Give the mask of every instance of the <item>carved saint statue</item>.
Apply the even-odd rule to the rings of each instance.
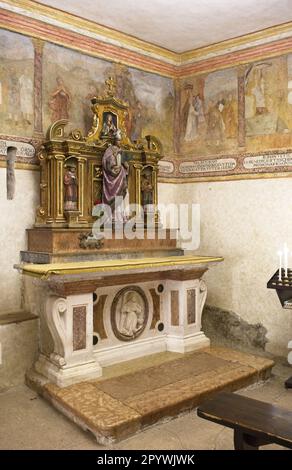
[[[72,211],[77,210],[78,192],[78,181],[76,173],[76,167],[73,165],[68,165],[64,175],[64,211]]]
[[[102,162],[103,176],[103,180],[102,203],[110,206],[112,211],[118,208],[113,206],[119,202],[115,199],[119,197],[122,201],[125,197],[127,192],[127,183],[128,167],[127,163],[122,163],[122,158],[120,144],[120,140],[117,134],[113,144],[108,147],[103,156]]]
[[[151,175],[150,173],[144,174],[146,173],[142,174],[141,182],[142,202],[143,207],[149,205],[153,204],[153,186],[151,180]]]

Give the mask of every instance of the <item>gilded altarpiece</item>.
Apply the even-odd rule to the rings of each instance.
[[[47,134],[47,138],[40,150],[39,157],[41,168],[41,187],[40,207],[38,208],[35,227],[51,229],[58,228],[91,228],[94,222],[93,208],[102,202],[102,157],[107,148],[112,145],[116,136],[110,132],[105,132],[109,122],[119,135],[119,143],[123,159],[128,163],[128,183],[129,203],[140,206],[143,202],[143,195],[147,190],[146,179],[150,188],[147,201],[154,206],[154,218],[158,222],[157,205],[157,183],[158,163],[162,156],[162,146],[158,139],[152,136],[146,136],[144,140],[131,141],[127,133],[127,119],[130,113],[129,105],[114,96],[115,90],[115,81],[110,77],[106,82],[106,90],[105,95],[91,98],[91,108],[93,115],[91,129],[85,137],[80,129],[75,129],[66,136],[65,129],[68,124],[68,120],[59,120],[50,126]],[[75,199],[70,206],[66,205],[66,176],[68,172],[76,178],[76,194]]]

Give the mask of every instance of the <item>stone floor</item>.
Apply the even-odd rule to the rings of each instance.
[[[61,388],[49,382],[42,376],[32,371],[29,375],[30,384],[34,387],[59,410],[82,428],[93,433],[100,444],[109,445],[127,438],[162,420],[169,419],[194,408],[220,390],[235,391],[269,377],[274,363],[270,359],[249,354],[227,348],[213,347],[184,354],[158,353],[138,360],[131,360],[126,363],[104,368],[104,375],[100,378],[71,385]]]
[[[130,450],[135,449],[139,450],[172,449],[178,450],[223,449],[233,449],[233,439],[231,430],[197,417],[195,411],[189,412],[167,422],[161,422],[115,445],[105,447],[97,444],[93,436],[89,433],[83,431],[57,411],[47,402],[27,387],[23,385],[0,394],[0,449],[74,449],[103,450],[107,449]],[[288,409],[292,411],[292,390],[286,390],[283,385],[284,379],[291,375],[292,369],[278,363],[273,370],[274,375],[270,380],[264,383],[251,386],[238,392],[246,396],[273,403]],[[280,447],[271,444],[264,449],[279,449]]]

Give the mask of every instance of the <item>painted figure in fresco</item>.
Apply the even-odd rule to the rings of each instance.
[[[205,130],[206,122],[204,111],[203,102],[199,94],[197,94],[194,98],[194,107],[197,114],[197,123],[198,133],[200,134]]]
[[[263,62],[255,65],[251,65],[246,72],[245,80],[246,100],[246,111],[245,115],[246,119],[261,115],[268,113],[266,98],[265,70],[273,65],[272,64]]]
[[[194,140],[197,136],[198,126],[198,113],[195,108],[195,104],[193,99],[191,95],[190,96],[189,109],[188,114],[185,133],[184,139],[186,142],[190,142]]]
[[[114,136],[117,132],[117,128],[113,121],[113,117],[111,113],[108,113],[106,116],[105,121],[103,124],[102,130],[101,134],[104,136]]]
[[[76,173],[76,167],[72,164],[68,165],[64,175],[64,211],[70,211],[77,210],[78,192],[78,181]]]
[[[88,105],[89,100],[90,101],[94,98],[98,96],[98,90],[96,84],[93,82],[91,82],[88,88],[88,92],[84,99],[82,99],[83,110],[84,120],[86,132],[89,132],[92,126],[92,114]]]
[[[182,135],[185,136],[187,120],[188,118],[190,102],[191,89],[187,88],[185,88],[187,95],[186,100],[182,108],[181,113],[181,122],[182,120],[181,131]],[[190,85],[186,85],[186,87],[191,87],[192,89],[192,85],[188,84]]]
[[[136,95],[134,87],[132,81],[131,74],[126,66],[117,66],[115,73],[115,78],[117,86],[116,91],[118,98],[128,103],[129,107],[125,123],[127,131],[127,135],[131,137],[133,141],[140,137],[139,133],[139,129],[137,130],[135,129],[135,125],[139,128],[140,124],[140,105]]]
[[[113,144],[108,147],[103,156],[102,162],[103,176],[103,180],[102,203],[111,206],[112,211],[118,207],[114,207],[116,197],[125,198],[127,191],[127,179],[128,171],[127,164],[122,162],[122,158],[120,144],[120,137],[118,133]]]
[[[16,126],[19,122],[19,118],[20,118],[19,114],[20,108],[20,91],[19,82],[18,78],[14,75],[14,71],[12,71],[12,74],[9,81],[8,102],[8,117]]]
[[[133,113],[132,108],[128,108],[128,109],[125,114],[125,125],[127,136],[131,136],[132,128]],[[132,139],[133,141],[133,138]]]
[[[141,138],[143,125],[143,110],[142,105],[140,101],[138,101],[135,109],[133,114],[131,126],[132,131],[131,134],[131,138],[133,141],[137,140]]]
[[[184,139],[186,142],[190,142],[196,139],[199,134],[203,134],[206,129],[206,120],[204,112],[203,102],[201,98],[200,94],[194,95],[192,93],[192,86],[188,84],[187,93],[187,100],[183,110],[184,135]]]
[[[237,105],[236,101],[233,96],[231,92],[225,101],[224,107],[222,113],[222,117],[224,122],[225,128],[225,134],[226,138],[236,138],[237,134]]]
[[[213,144],[218,145],[222,143],[224,139],[225,125],[223,120],[222,113],[224,109],[224,104],[223,100],[218,101],[214,100],[211,100],[209,106],[208,114],[207,119],[207,130],[208,136]]]
[[[20,89],[20,108],[22,115],[23,118],[26,123],[31,124],[31,120],[33,115],[33,85],[32,81],[29,77],[24,74],[20,77],[19,81]]]
[[[144,310],[139,300],[140,300],[136,292],[126,292],[122,300],[122,304],[120,312],[120,320],[119,329],[120,333],[126,336],[132,337],[143,327],[144,321]]]
[[[130,107],[135,108],[138,100],[137,99],[132,81],[130,72],[126,66],[122,66],[116,76],[117,90],[117,95],[120,99],[129,103]]]
[[[51,99],[49,102],[49,106],[52,112],[51,118],[52,122],[63,119],[69,119],[69,110],[71,103],[71,96],[69,92],[66,88],[63,80],[61,77],[57,77],[56,81],[57,83],[57,87],[51,95]]]
[[[256,69],[255,72],[255,85],[252,89],[252,92],[255,98],[256,112],[256,114],[263,114],[267,112],[265,94],[265,84],[262,69]]]
[[[273,67],[276,62],[264,62],[249,66],[245,75],[245,110],[246,136],[254,135],[255,136],[279,133],[289,133],[289,127],[286,101],[287,99],[287,93],[284,89],[283,85],[287,83],[284,71],[279,68]]]
[[[141,179],[141,184],[142,202],[142,206],[144,207],[148,205],[152,205],[153,203],[153,187],[151,179],[151,173],[143,173]]]

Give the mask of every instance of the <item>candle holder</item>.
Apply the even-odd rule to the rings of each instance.
[[[283,269],[282,267],[281,271],[277,270],[268,282],[267,284],[267,288],[274,289],[276,290],[278,297],[283,308],[288,309],[292,309],[292,269]],[[292,375],[285,383],[285,387],[291,389],[292,387]]]

